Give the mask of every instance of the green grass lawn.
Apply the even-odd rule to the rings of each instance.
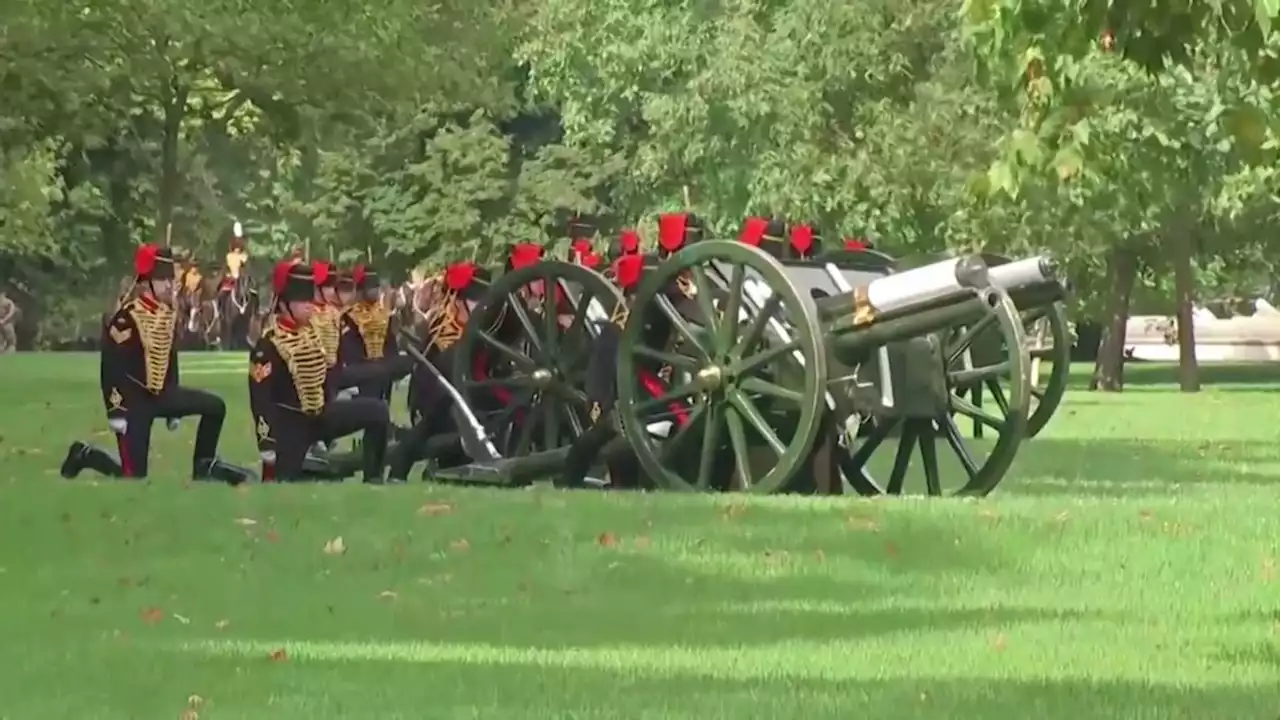
[[[157,432],[158,479],[146,485],[59,479],[56,468],[67,442],[77,436],[107,441],[92,359],[73,355],[0,356],[7,411],[0,419],[0,718],[15,720],[195,718],[265,720],[491,718],[926,718],[942,720],[1276,719],[1280,711],[1280,370],[1211,369],[1204,394],[1175,394],[1167,367],[1134,367],[1123,397],[1073,392],[1045,435],[1024,445],[1012,475],[986,500],[755,498],[446,489],[418,483],[406,488],[259,486],[238,490],[186,484],[192,428]],[[185,381],[221,390],[231,405],[226,455],[252,457],[243,360],[188,359]]]

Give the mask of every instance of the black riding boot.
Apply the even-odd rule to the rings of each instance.
[[[257,479],[257,474],[247,468],[227,463],[215,457],[211,459],[198,460],[194,463],[193,474],[193,480],[202,481],[224,482],[232,486],[236,486],[248,481]]]
[[[91,470],[106,476],[119,478],[124,476],[123,469],[117,459],[108,452],[102,449],[79,441],[71,443],[60,469],[60,473],[64,478],[73,479],[85,470]]]

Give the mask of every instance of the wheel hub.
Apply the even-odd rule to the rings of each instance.
[[[549,370],[542,368],[537,368],[531,374],[531,378],[535,385],[540,386],[545,386],[550,383],[553,378],[553,373]]]
[[[696,373],[696,377],[699,383],[706,389],[717,389],[722,385],[725,379],[725,374],[719,366],[711,365],[701,369]]]

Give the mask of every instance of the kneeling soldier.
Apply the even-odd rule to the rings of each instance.
[[[123,303],[105,327],[101,344],[100,378],[102,395],[111,429],[116,435],[119,457],[112,457],[108,452],[81,442],[72,443],[61,469],[63,477],[72,478],[87,468],[112,477],[141,478],[147,477],[153,420],[164,418],[172,431],[180,418],[195,415],[200,417],[194,449],[193,477],[198,480],[215,480],[237,485],[253,477],[253,472],[218,460],[217,449],[226,412],[225,402],[215,394],[179,385],[179,361],[174,343],[176,315],[173,305],[174,261],[171,249],[145,244],[135,254],[135,297]]]
[[[392,387],[395,382],[409,375],[413,368],[412,358],[399,352],[398,345],[391,326],[391,313],[379,300],[380,283],[376,272],[362,265],[355,267],[350,276],[355,295],[341,316],[340,342],[337,361],[345,371],[344,382],[354,382],[360,397],[374,397],[389,401]]]
[[[329,352],[312,322],[328,322],[328,318],[313,319],[317,285],[323,285],[328,278],[318,277],[310,265],[287,260],[276,266],[273,278],[276,301],[276,319],[251,352],[250,397],[265,480],[289,480],[318,479],[308,474],[304,466],[309,448],[316,442],[328,442],[363,430],[363,474],[366,482],[380,483],[390,424],[388,405],[376,398],[335,399],[329,379]]]

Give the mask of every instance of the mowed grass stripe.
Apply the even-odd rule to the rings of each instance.
[[[1280,711],[1280,458],[1271,380],[1226,374],[1199,396],[1173,392],[1168,368],[1133,367],[1134,394],[1103,396],[1074,391],[1043,436],[1024,444],[1010,476],[993,496],[980,500],[889,498],[879,500],[478,490],[436,487],[256,486],[240,491],[187,484],[194,422],[154,435],[154,479],[146,484],[60,480],[55,469],[69,436],[103,429],[95,357],[9,356],[0,358],[19,410],[0,418],[0,648],[0,717],[106,720],[180,716],[197,694],[199,720],[614,718],[983,718],[987,720],[1272,720]],[[189,384],[219,392],[229,404],[222,453],[233,461],[257,458],[241,353],[183,356],[186,367],[228,372],[192,373]],[[346,552],[324,552],[340,536]]]

